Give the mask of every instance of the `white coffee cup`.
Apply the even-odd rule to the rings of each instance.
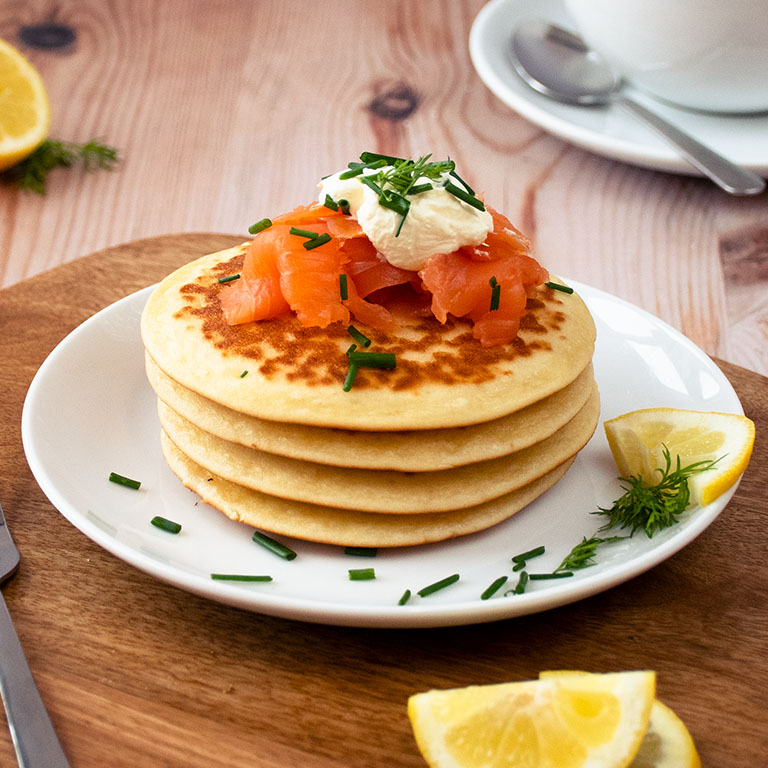
[[[662,99],[684,107],[714,112],[741,113],[768,111],[768,0],[563,0],[578,32],[632,84]]]

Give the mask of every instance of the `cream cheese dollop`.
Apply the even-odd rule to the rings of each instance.
[[[319,201],[324,201],[327,194],[335,201],[346,199],[349,204],[349,210],[376,249],[391,265],[408,270],[420,271],[432,255],[450,253],[464,246],[480,245],[493,228],[492,218],[488,210],[480,210],[454,196],[441,185],[450,177],[447,173],[436,179],[419,178],[417,184],[431,182],[433,189],[408,196],[410,207],[401,228],[402,215],[379,204],[377,193],[361,181],[359,176],[340,180],[341,171],[322,180],[319,185]],[[365,169],[364,174],[377,174],[380,169]]]

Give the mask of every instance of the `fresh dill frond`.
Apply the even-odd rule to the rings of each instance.
[[[571,571],[585,568],[595,564],[595,554],[597,549],[601,544],[615,542],[630,537],[628,536],[619,536],[603,537],[593,536],[589,538],[584,537],[582,541],[574,547],[571,551],[554,571],[554,573],[565,571]]]
[[[630,535],[641,528],[649,538],[659,531],[676,524],[691,502],[688,477],[713,468],[719,459],[701,461],[682,467],[678,455],[674,468],[669,450],[664,445],[662,449],[666,467],[656,469],[662,476],[655,485],[647,485],[641,475],[619,478],[625,493],[613,502],[611,508],[600,508],[595,514],[607,516],[609,520],[598,530],[602,531],[617,527],[621,529],[630,529]]]
[[[118,150],[96,139],[81,144],[48,138],[26,158],[4,172],[3,175],[25,190],[44,196],[46,189],[46,183],[49,173],[56,168],[69,167],[79,164],[86,170],[103,169],[112,169],[118,161]]]

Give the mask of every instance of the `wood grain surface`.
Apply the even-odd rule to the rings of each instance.
[[[764,484],[767,474],[768,382],[758,374],[721,362],[759,432],[752,463],[730,505],[701,536],[674,557],[631,582],[575,604],[532,616],[476,626],[422,630],[373,630],[313,625],[253,614],[202,599],[160,582],[111,556],[70,525],[43,496],[25,463],[19,427],[24,396],[35,371],[58,341],[96,310],[156,280],[185,261],[240,240],[237,235],[185,234],[141,240],[88,256],[0,291],[0,494],[10,528],[22,553],[21,569],[3,591],[43,697],[74,768],[157,766],[179,768],[305,766],[309,768],[415,768],[425,765],[416,748],[405,709],[409,694],[428,689],[529,679],[548,667],[603,671],[648,668],[658,670],[658,695],[689,725],[706,767],[741,768],[764,763],[768,680],[768,621],[764,604],[768,583],[764,562],[768,541],[764,517]],[[8,729],[0,722],[0,766],[14,765]]]
[[[115,172],[55,171],[44,199],[0,182],[0,286],[6,286],[109,245],[174,232],[244,232],[253,221],[288,210],[312,198],[319,177],[339,169],[365,149],[412,157],[426,153],[455,158],[463,176],[532,237],[537,256],[551,271],[610,291],[662,317],[712,355],[768,375],[768,194],[752,199],[733,199],[704,179],[653,172],[595,156],[552,137],[507,108],[487,90],[474,71],[468,53],[468,31],[484,0],[392,0],[388,2],[311,0],[162,0],[0,0],[0,36],[19,46],[43,73],[53,109],[52,136],[76,142],[100,137],[120,150],[122,161]],[[57,25],[75,34],[69,45],[42,50],[31,45],[40,25]]]

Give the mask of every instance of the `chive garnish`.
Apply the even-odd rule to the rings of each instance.
[[[360,179],[361,183],[365,184],[371,188],[377,195],[381,195],[382,190],[380,186],[376,184],[376,183],[370,175],[368,176],[364,176]]]
[[[339,208],[344,215],[349,215],[350,211],[349,203],[347,199],[343,198],[338,201]]]
[[[272,581],[272,577],[268,575],[229,574],[223,573],[211,573],[209,577],[213,580],[249,582],[267,582]]]
[[[465,188],[468,194],[474,196],[475,194],[474,190],[470,186],[455,170],[455,168],[449,172],[453,177],[460,181]]]
[[[378,200],[379,204],[383,207],[394,211],[405,217],[410,207],[410,203],[408,199],[395,190],[389,189],[383,189]]]
[[[567,294],[571,294],[574,292],[573,288],[556,283],[552,282],[546,282],[544,285],[552,289],[563,292]]]
[[[352,388],[358,369],[356,364],[350,364],[348,370],[344,383],[342,388],[344,392],[349,392]]]
[[[364,367],[384,369],[391,369],[396,367],[396,356],[392,353],[385,353],[367,352],[353,351],[348,354],[350,363],[360,367]]]
[[[398,602],[398,606],[405,605],[409,600],[411,596],[411,589],[406,589],[401,597]]]
[[[522,594],[525,592],[529,578],[529,575],[527,571],[523,570],[520,574],[517,584],[512,592],[515,594]]]
[[[250,226],[248,230],[250,234],[257,234],[262,231],[272,226],[272,221],[268,218],[264,218]]]
[[[345,354],[348,356],[357,349],[357,345],[356,343],[352,343],[347,349]]]
[[[311,240],[317,238],[319,235],[319,233],[314,231],[306,230],[295,227],[291,227],[289,231],[290,234],[299,236],[307,238]]]
[[[283,559],[294,560],[298,554],[286,546],[266,535],[257,531],[252,535],[252,540]]]
[[[118,484],[137,490],[140,488],[141,482],[121,475],[114,472],[111,472],[109,476],[109,481]]]
[[[495,276],[490,278],[489,283],[492,289],[490,307],[490,311],[494,311],[499,309],[500,293],[500,286]]]
[[[362,174],[363,170],[365,166],[361,165],[350,169],[339,174],[339,180],[345,180]]]
[[[365,151],[360,156],[361,161],[366,164],[384,160],[386,165],[393,165],[397,162],[404,162],[404,158],[395,157],[367,151]]]
[[[324,207],[328,208],[334,211],[339,211],[339,204],[335,201],[333,199],[330,195],[326,194],[324,202]]]
[[[182,528],[181,524],[175,522],[160,516],[155,516],[150,521],[152,525],[165,531],[174,534],[178,534]]]
[[[364,347],[370,346],[371,340],[363,334],[357,329],[353,325],[349,325],[347,329],[348,332],[357,343]]]
[[[447,181],[444,186],[445,189],[459,199],[477,209],[481,211],[485,211],[485,206],[481,201],[452,183],[453,182]]]
[[[377,554],[377,548],[370,547],[366,547],[346,546],[344,552],[346,555],[362,557],[375,557]]]
[[[320,246],[328,242],[332,239],[330,234],[326,233],[323,233],[312,239],[306,241],[302,243],[303,247],[307,250],[311,250]]]
[[[348,570],[349,580],[353,581],[362,580],[372,580],[376,578],[374,568],[364,568],[362,569],[352,569]]]
[[[244,378],[248,373],[248,370],[244,370],[240,375],[240,378]]]
[[[221,277],[218,280],[219,283],[227,283],[239,279],[241,275],[238,273],[232,274],[227,276]]]
[[[574,575],[572,571],[558,571],[560,572],[545,573],[529,574],[529,580],[544,580],[564,578],[570,577]]]
[[[417,185],[413,187],[409,190],[408,194],[414,195],[435,189],[431,183],[422,183],[424,184]]]
[[[343,273],[339,275],[340,294],[341,300],[348,300],[348,293],[347,274]]]
[[[481,595],[481,600],[486,600],[493,596],[507,580],[509,578],[506,576],[501,576],[491,583]]]
[[[460,574],[454,574],[452,575],[425,587],[418,591],[417,594],[422,597],[430,595],[457,582],[460,578]]]
[[[534,557],[544,554],[545,550],[545,546],[542,545],[514,556],[510,559],[515,563],[525,561]]]

